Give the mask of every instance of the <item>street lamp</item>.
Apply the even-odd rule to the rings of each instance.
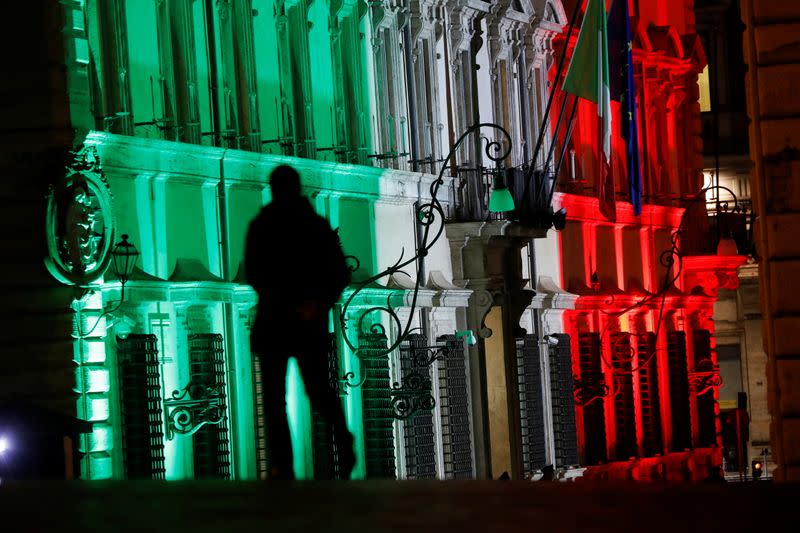
[[[762,476],[764,463],[760,460],[754,459],[751,464],[752,468],[752,479],[755,481],[759,480]]]
[[[506,179],[503,172],[499,169],[494,172],[492,188],[490,194],[488,207],[489,211],[498,213],[512,211],[516,208],[511,194],[507,186]],[[506,169],[505,172],[507,174],[514,171],[512,169]]]
[[[120,241],[114,246],[111,252],[114,271],[122,286],[124,292],[124,285],[129,279],[135,267],[138,257],[140,253],[133,244],[128,241],[128,234],[123,234]]]
[[[124,302],[125,294],[125,285],[132,274],[136,264],[140,252],[132,243],[128,241],[129,235],[123,234],[120,241],[115,244],[110,252],[112,259],[113,270],[116,277],[120,282],[121,288],[120,299],[116,306],[103,312],[97,319],[94,325],[85,333],[82,332],[82,321],[80,315],[80,308],[75,308],[78,312],[77,323],[77,338],[83,339],[89,336],[96,328],[104,317],[118,310]]]

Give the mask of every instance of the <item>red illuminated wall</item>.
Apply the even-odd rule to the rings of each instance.
[[[745,259],[739,256],[684,256],[681,247],[683,238],[703,228],[684,218],[685,207],[700,198],[703,161],[697,78],[705,65],[705,57],[694,27],[693,2],[634,0],[631,5],[643,187],[643,211],[635,217],[629,198],[624,145],[617,122],[612,138],[612,169],[616,179],[617,220],[612,224],[600,214],[596,194],[597,113],[595,104],[581,100],[570,146],[576,155],[574,169],[567,164],[558,180],[564,185],[557,201],[567,209],[568,223],[560,234],[564,288],[579,295],[575,310],[566,313],[564,328],[570,336],[576,387],[576,409],[580,454],[588,476],[646,479],[703,479],[721,460],[718,415],[718,373],[714,340],[713,307],[719,287],[734,288],[737,282],[736,269]],[[568,46],[574,46],[577,30]]]

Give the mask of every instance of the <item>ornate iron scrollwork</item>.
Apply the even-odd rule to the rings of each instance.
[[[403,420],[410,418],[419,411],[424,410],[431,410],[435,405],[435,401],[431,393],[432,385],[431,380],[416,372],[412,372],[406,376],[402,385],[396,382],[392,385],[391,392],[391,402],[395,418]]]
[[[584,372],[579,376],[573,376],[574,386],[574,394],[575,402],[581,407],[585,407],[594,401],[608,396],[610,392],[609,386],[605,382],[604,374],[600,372]]]
[[[434,345],[432,346],[416,346],[411,350],[412,358],[412,366],[417,367],[426,367],[431,365],[434,361],[443,360],[450,355],[452,348],[448,345]]]
[[[444,183],[443,174],[450,168],[450,164],[443,164],[436,179],[432,183],[430,189],[431,201],[417,207],[417,221],[423,229],[422,237],[412,257],[405,259],[403,251],[395,264],[367,279],[360,282],[344,303],[340,317],[340,323],[344,341],[357,357],[362,358],[362,349],[348,337],[348,308],[363,289],[382,279],[403,271],[407,267],[415,265],[419,268],[419,259],[425,257],[444,232],[444,211],[437,196],[440,188]],[[371,354],[370,357],[386,356],[397,348],[405,340],[412,330],[411,324],[416,306],[422,275],[417,271],[416,281],[412,294],[409,317],[404,324],[393,308],[390,299],[385,306],[372,307],[364,311],[358,319],[358,330],[363,331],[364,320],[366,316],[376,312],[386,312],[399,333],[394,341],[378,354]],[[467,129],[452,146],[444,161],[449,163],[467,136],[484,128],[491,128],[499,131],[503,137],[501,141],[486,140],[485,153],[488,160],[500,164],[509,156],[512,145],[511,135],[502,127],[493,123],[480,123]],[[442,222],[437,229],[433,228],[437,219]],[[357,259],[352,266],[358,268]],[[349,258],[350,263],[356,258]]]
[[[699,362],[696,366],[694,371],[688,373],[689,385],[690,390],[698,396],[704,394],[712,388],[723,386],[723,381],[719,371],[719,367],[713,363],[710,359],[706,359]]]
[[[436,179],[430,186],[430,202],[417,206],[416,218],[422,229],[422,236],[413,256],[404,260],[404,250],[395,264],[359,283],[343,304],[339,318],[343,340],[359,361],[386,357],[400,346],[412,332],[412,324],[422,277],[419,271],[419,259],[425,257],[444,232],[444,211],[437,196],[440,188],[444,183],[443,174],[450,168],[450,164],[443,164]],[[348,309],[360,292],[380,280],[398,273],[405,273],[404,269],[413,264],[417,269],[408,318],[405,325],[393,308],[391,294],[387,299],[386,305],[371,307],[359,314],[356,328],[358,339],[355,344],[348,335]],[[435,402],[431,392],[430,380],[415,373],[404,377],[405,385],[394,383],[391,390],[393,410],[396,418],[404,419],[423,409],[433,409]],[[500,142],[485,138],[485,153],[488,160],[500,165],[511,153],[512,141],[510,134],[501,126],[491,123],[480,123],[467,129],[451,147],[447,156],[442,161],[449,162],[467,137],[483,128],[498,129],[502,136]],[[414,366],[427,366],[447,355],[451,349],[445,346],[433,346],[414,355]],[[397,338],[390,344],[386,342],[385,327],[379,323],[366,327],[365,318],[375,312],[385,312],[398,332]],[[356,377],[355,372],[347,372],[339,380],[342,386],[341,390],[346,394],[348,388],[359,387],[365,383],[366,373],[360,368],[360,381],[353,381]],[[347,256],[348,266],[352,273],[361,266],[357,257]],[[372,336],[383,339],[383,347],[369,341]],[[441,222],[438,228],[433,229],[437,219]],[[367,342],[368,346],[362,346],[362,340]]]
[[[171,398],[164,400],[166,415],[166,440],[172,440],[176,434],[185,435],[192,435],[205,424],[219,424],[225,419],[223,384],[216,384],[212,386],[190,382],[187,386],[182,389],[173,391]]]

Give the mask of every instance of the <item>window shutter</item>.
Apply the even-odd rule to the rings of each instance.
[[[421,410],[403,422],[404,430],[406,465],[406,479],[436,479],[436,451],[433,416],[433,412],[428,410]],[[430,365],[419,364],[428,359],[429,349],[427,336],[420,334],[410,334],[400,346],[401,377],[415,372],[430,379]]]
[[[553,426],[553,434],[555,445],[555,466],[559,467],[579,464],[575,410],[574,386],[572,368],[570,337],[566,334],[554,334],[553,337],[558,340],[558,344],[548,348],[550,368],[550,379]]]
[[[312,438],[314,474],[315,479],[340,479],[337,447],[331,423],[325,421],[320,413],[315,410],[311,412],[313,425]],[[329,385],[335,392],[339,393],[339,360],[335,334],[329,333],[328,370]]]
[[[469,392],[467,384],[466,363],[463,341],[452,335],[444,335],[437,338],[438,343],[447,345],[447,356],[439,364],[438,378],[439,382],[439,397],[441,417],[442,439],[444,458],[444,479],[474,479],[472,456],[469,407]]]
[[[394,419],[390,391],[389,361],[387,355],[381,355],[388,347],[386,334],[381,330],[367,333],[359,332],[359,346],[363,353],[362,370],[365,374],[365,380],[362,387],[363,415],[366,463],[366,478],[396,478],[396,467],[393,428]],[[369,358],[373,353],[375,358]]]
[[[211,478],[230,479],[230,448],[227,416],[218,424],[205,424],[192,435],[193,443],[194,472],[196,478]],[[221,395],[220,408],[224,413],[227,407],[225,394],[226,378],[222,336],[218,334],[189,334],[190,383],[217,388]]]
[[[256,451],[256,470],[258,479],[267,479],[269,472],[269,463],[268,450],[266,438],[267,429],[265,420],[263,387],[261,369],[261,362],[259,358],[256,354],[252,354],[254,400]]]
[[[636,424],[634,408],[632,364],[632,348],[629,335],[625,333],[615,333],[610,335],[613,368],[615,372],[614,386],[614,404],[616,440],[615,451],[617,460],[625,460],[638,455],[638,446],[636,436]]]
[[[710,446],[716,443],[716,419],[715,410],[714,387],[696,396],[697,408],[699,446]],[[693,330],[693,340],[695,371],[710,370],[714,368],[711,358],[711,333],[707,330]]]
[[[688,373],[686,351],[686,334],[682,331],[674,331],[667,334],[670,401],[672,424],[672,445],[673,451],[682,451],[691,447],[691,431],[689,405]]]
[[[151,334],[131,334],[125,339],[118,339],[122,410],[123,414],[123,439],[125,470],[126,478],[142,478],[165,479],[165,467],[162,398],[162,393],[156,336]]]
[[[546,463],[546,453],[543,408],[541,366],[538,338],[534,335],[526,335],[516,340],[516,344],[518,388],[519,398],[522,460],[524,473],[531,476],[534,471],[542,468]]]
[[[604,398],[600,397],[583,406],[583,432],[585,441],[584,460],[585,465],[593,465],[607,461]],[[598,382],[604,379],[601,364],[601,341],[600,334],[596,332],[579,333],[579,352],[580,376],[582,380],[590,380]]]
[[[652,456],[663,452],[659,390],[656,349],[656,338],[654,333],[649,332],[638,337],[638,363],[640,367],[638,373],[643,434],[643,446],[645,456]]]

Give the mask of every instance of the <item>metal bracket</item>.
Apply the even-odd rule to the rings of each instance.
[[[410,418],[420,411],[433,409],[435,405],[435,401],[431,393],[432,383],[430,379],[416,372],[413,372],[406,376],[403,384],[395,382],[392,386],[391,391],[391,402],[394,414],[394,418],[402,420]]]
[[[176,434],[185,435],[192,435],[206,424],[219,424],[225,419],[225,412],[223,384],[217,384],[210,386],[203,384],[190,382],[187,386],[182,389],[173,391],[171,398],[164,400],[166,416],[166,440],[172,440]]]

